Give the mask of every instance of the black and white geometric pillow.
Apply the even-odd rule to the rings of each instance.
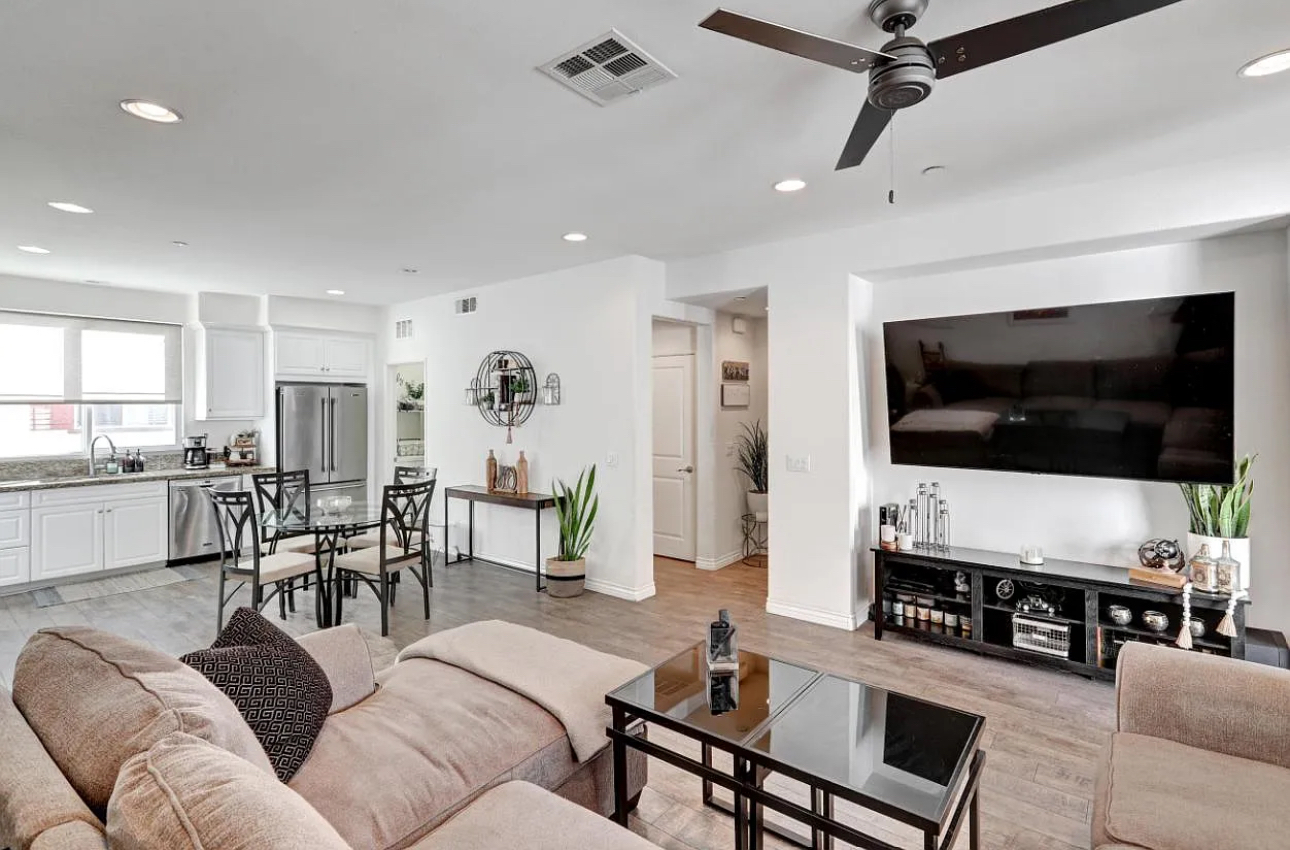
[[[243,607],[237,610],[210,649],[187,654],[180,659],[198,671],[231,699],[255,734],[282,782],[290,780],[307,759],[328,716],[333,696],[326,674],[305,649],[252,608]]]

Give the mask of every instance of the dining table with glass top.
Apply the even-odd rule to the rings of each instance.
[[[838,817],[834,801],[841,800],[921,831],[925,850],[949,850],[967,824],[970,850],[979,849],[978,787],[985,758],[981,742],[984,717],[813,669],[808,666],[740,649],[737,672],[708,669],[705,644],[700,642],[605,696],[613,717],[610,729],[615,769],[615,818],[627,825],[626,750],[633,748],[694,774],[702,780],[704,803],[734,815],[736,850],[759,850],[768,831],[800,847],[829,850],[837,840],[872,850],[896,850],[895,846]],[[640,729],[641,721],[662,726],[700,743],[699,761],[649,739]],[[805,786],[807,805],[766,788],[765,782],[773,773]],[[809,836],[765,820],[767,808],[809,829]],[[730,771],[714,766],[713,749],[730,754]],[[713,796],[714,786],[733,794],[733,806]]]
[[[315,555],[324,584],[319,588],[319,626],[325,628],[340,622],[340,588],[336,580],[335,557],[344,540],[381,525],[383,517],[383,505],[379,502],[353,502],[345,506],[326,509],[312,504],[303,510],[267,511],[260,518],[261,527],[267,532],[265,539],[296,537],[312,534],[315,539]]]

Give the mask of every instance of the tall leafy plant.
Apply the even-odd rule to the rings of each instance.
[[[744,433],[737,438],[737,446],[740,471],[749,479],[753,493],[768,493],[768,474],[769,460],[768,437],[766,430],[762,426],[759,419],[751,425],[742,422]]]
[[[1190,513],[1190,530],[1193,534],[1231,539],[1247,538],[1251,514],[1251,502],[1254,483],[1250,473],[1255,458],[1247,455],[1238,465],[1236,479],[1233,485],[1179,484]]]
[[[591,465],[589,472],[584,470],[572,488],[559,479],[555,480],[556,508],[560,531],[560,553],[557,558],[563,561],[576,561],[584,558],[590,544],[598,510],[599,498],[594,491],[597,466]]]

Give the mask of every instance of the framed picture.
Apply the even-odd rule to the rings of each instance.
[[[746,383],[721,384],[721,406],[726,407],[749,407],[751,398],[750,386]]]
[[[722,381],[747,382],[749,379],[749,363],[737,361],[722,361]]]

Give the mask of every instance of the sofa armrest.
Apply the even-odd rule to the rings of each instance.
[[[910,409],[938,409],[944,407],[944,400],[939,390],[932,384],[924,384],[913,391],[910,401]]]
[[[1131,642],[1120,651],[1117,670],[1118,730],[1170,740],[1193,747],[1290,768],[1290,672],[1244,661]]]
[[[347,624],[341,626],[309,633],[298,638],[298,642],[320,665],[328,677],[333,694],[333,701],[329,714],[334,714],[347,709],[366,699],[376,691],[376,684],[371,656],[366,642],[356,625]]]
[[[71,821],[40,833],[30,846],[30,850],[108,850],[108,846],[104,833],[82,821]]]

